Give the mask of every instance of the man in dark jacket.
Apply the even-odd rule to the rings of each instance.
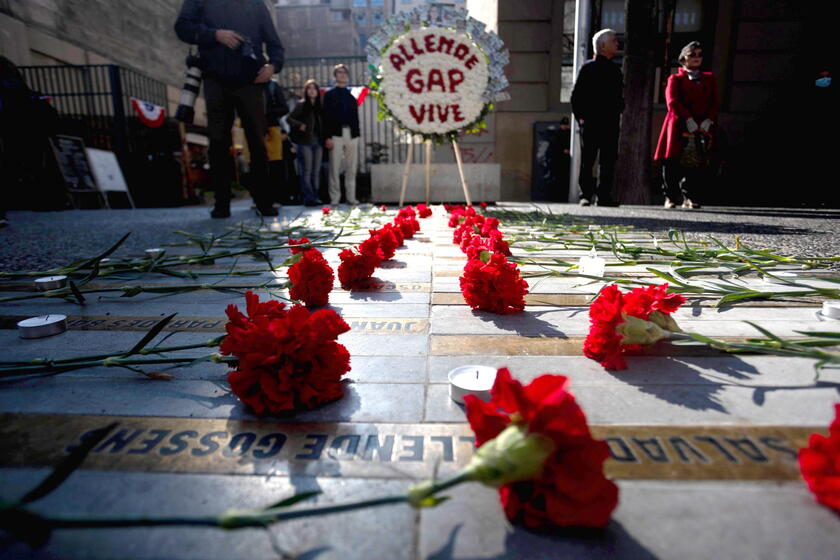
[[[349,71],[345,65],[339,63],[334,69],[335,86],[324,95],[323,104],[323,119],[325,146],[330,152],[330,175],[329,186],[330,204],[337,205],[340,201],[341,194],[340,183],[340,170],[342,159],[346,160],[345,182],[346,200],[348,204],[358,204],[356,197],[356,179],[358,152],[358,140],[360,133],[357,101],[347,87],[349,80]]]
[[[234,178],[234,163],[230,149],[232,144],[231,129],[237,112],[241,120],[251,156],[252,197],[259,211],[265,216],[276,216],[277,212],[272,205],[268,186],[267,157],[264,135],[267,130],[264,85],[273,75],[281,70],[284,60],[284,50],[263,0],[185,0],[175,26],[176,35],[184,42],[198,45],[204,81],[204,93],[208,117],[209,153],[211,182],[216,194],[215,208],[210,215],[215,218],[230,217],[231,182]],[[263,52],[265,46],[268,56],[267,63]]]
[[[597,56],[582,66],[574,86],[571,99],[573,111],[581,130],[582,153],[579,180],[581,193],[580,204],[585,207],[594,202],[597,193],[597,204],[601,206],[618,206],[612,194],[620,124],[620,116],[624,108],[623,89],[623,78],[620,68],[611,60],[619,50],[619,44],[615,32],[610,29],[604,29],[593,35],[593,46]],[[596,189],[593,167],[600,151],[600,183]]]

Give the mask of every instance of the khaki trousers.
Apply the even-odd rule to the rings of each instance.
[[[350,128],[342,127],[342,136],[332,136],[333,147],[330,153],[330,176],[329,187],[330,203],[334,205],[339,204],[341,196],[340,177],[342,159],[346,162],[345,179],[346,200],[348,204],[357,204],[356,193],[357,156],[359,138],[352,138]]]

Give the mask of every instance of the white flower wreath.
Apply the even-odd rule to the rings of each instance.
[[[462,131],[476,130],[484,127],[483,117],[494,107],[491,102],[509,98],[502,90],[508,85],[501,68],[509,58],[499,37],[491,32],[485,32],[483,24],[472,18],[468,18],[463,10],[443,14],[443,20],[431,21],[428,10],[420,8],[406,14],[399,14],[387,22],[381,31],[371,38],[368,48],[368,59],[375,76],[370,89],[379,100],[380,117],[392,117],[399,127],[411,133],[440,141],[445,137],[453,137]]]

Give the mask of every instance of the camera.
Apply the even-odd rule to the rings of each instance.
[[[191,54],[186,57],[186,64],[187,68],[185,74],[184,83],[175,116],[176,119],[187,124],[193,124],[195,113],[194,108],[195,100],[199,94],[202,78],[202,72],[199,66],[200,60],[198,56]]]

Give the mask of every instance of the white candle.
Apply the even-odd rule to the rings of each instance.
[[[822,315],[834,319],[840,319],[840,302],[836,301],[824,301],[822,308]]]
[[[17,323],[20,337],[26,339],[33,339],[56,335],[66,331],[67,327],[66,316],[57,314],[34,317],[22,320]]]
[[[489,366],[475,365],[466,365],[455,368],[449,372],[448,377],[450,385],[450,397],[456,402],[463,404],[465,395],[474,395],[481,399],[487,401],[490,397],[490,391],[495,381],[497,369]]]
[[[67,282],[67,276],[61,275],[56,275],[54,276],[43,277],[37,278],[34,282],[38,290],[45,291],[59,289],[65,287]]]
[[[158,248],[151,248],[145,250],[145,254],[150,258],[153,259],[157,258],[163,254],[164,253],[164,249]]]

